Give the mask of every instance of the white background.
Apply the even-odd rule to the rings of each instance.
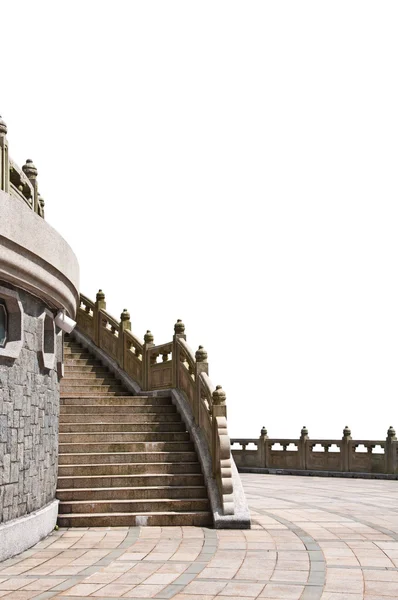
[[[397,408],[398,385],[397,182],[398,146],[397,3],[392,1],[186,1],[0,1],[0,113],[7,122],[11,156],[21,165],[31,157],[39,170],[39,188],[46,202],[46,219],[67,239],[81,262],[81,291],[93,299],[99,287],[106,292],[108,312],[118,317],[123,308],[130,309],[133,331],[141,337],[149,327],[158,343],[170,341],[176,319],[183,318],[190,346],[204,345],[208,352],[211,378],[227,391],[230,436],[257,437],[263,423],[271,436],[297,437],[304,423],[312,437],[340,437],[347,423],[356,438],[384,438],[389,424],[398,427]]]

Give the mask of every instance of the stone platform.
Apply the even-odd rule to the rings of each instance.
[[[244,474],[242,478],[252,513],[253,525],[251,530],[240,531],[187,527],[162,527],[58,530],[27,552],[0,564],[0,597],[14,600],[55,598],[65,600],[91,597],[100,599],[121,598],[150,598],[184,600],[212,600],[216,598],[247,600],[256,598],[302,600],[398,600],[398,484],[394,481],[332,479],[302,477]]]

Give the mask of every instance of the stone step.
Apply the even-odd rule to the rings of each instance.
[[[60,502],[59,507],[59,514],[72,513],[81,513],[86,514],[87,512],[94,513],[130,513],[157,512],[204,511],[208,510],[209,504],[207,498],[179,498],[177,499],[129,500],[131,499],[122,500],[72,501]]]
[[[63,514],[58,516],[58,526],[67,528],[96,527],[125,527],[148,526],[186,526],[209,527],[213,525],[212,514],[208,511],[190,511],[185,512],[130,513],[89,514]]]
[[[85,454],[89,455],[98,453],[105,454],[113,453],[117,454],[122,453],[140,453],[179,452],[194,452],[194,446],[191,441],[173,442],[162,441],[146,442],[105,442],[100,443],[96,442],[92,443],[59,443],[59,455],[69,454],[73,455],[78,454]]]
[[[80,489],[76,488],[57,489],[56,496],[61,502],[83,502],[113,501],[128,500],[132,501],[141,500],[158,500],[165,501],[169,500],[192,499],[207,499],[207,492],[205,486],[191,486],[187,485],[182,487],[178,486],[126,487],[118,487],[100,488],[102,487]]]
[[[117,394],[118,392],[122,395],[124,395],[125,389],[122,385],[116,383],[112,384],[95,385],[94,383],[89,384],[71,383],[72,380],[70,380],[65,384],[61,383],[60,390],[63,395],[67,394],[68,392],[75,393],[75,394],[80,393],[84,396],[85,394],[89,394],[98,393],[102,395],[106,392],[111,392]]]
[[[79,475],[69,476],[59,476],[57,484],[59,490],[66,489],[76,488],[80,490],[84,488],[109,488],[113,487],[130,488],[141,488],[165,486],[169,487],[204,486],[204,476],[200,473],[191,473],[189,474],[143,474],[133,475],[129,474],[123,475],[99,475],[83,476]]]
[[[96,443],[105,443],[109,444],[117,442],[127,443],[128,442],[186,442],[190,440],[189,432],[152,432],[148,431],[142,432],[119,431],[95,433],[86,431],[79,433],[65,433],[60,431],[59,436],[59,443],[65,444],[78,443],[85,443],[89,444]]]
[[[140,433],[144,432],[151,433],[162,433],[185,432],[186,430],[185,424],[180,421],[172,422],[153,422],[149,423],[145,422],[136,423],[128,422],[123,423],[119,422],[102,423],[60,423],[59,428],[60,433],[65,434],[74,433],[78,434],[80,433],[87,434],[100,432],[105,433],[119,432],[120,433]]]
[[[147,475],[184,475],[201,474],[201,468],[196,456],[194,460],[187,462],[174,462],[152,463],[148,462],[132,463],[108,463],[86,464],[84,461],[85,457],[83,455],[81,464],[64,465],[60,464],[58,470],[59,477],[87,477],[102,476]]]
[[[64,357],[65,368],[68,368],[74,366],[83,366],[85,365],[90,366],[94,366],[103,367],[103,365],[101,361],[97,359],[93,358],[90,354],[90,358],[77,358],[73,359],[67,358]]]
[[[171,398],[167,397],[150,397],[128,396],[124,396],[120,397],[115,397],[111,404],[117,403],[118,405],[133,406],[173,406]],[[70,398],[65,396],[61,400],[61,405],[70,405],[81,406],[89,404],[90,405],[103,405],[109,403],[109,399],[105,397],[79,398],[75,397]]]
[[[73,359],[80,359],[93,358],[93,356],[87,351],[85,351],[81,350],[83,351],[72,352],[72,351],[64,353],[64,362],[68,362]]]
[[[166,414],[176,414],[176,408],[174,404],[166,405],[152,405],[148,406],[136,404],[117,404],[115,399],[115,404],[105,404],[107,405],[95,404],[73,405],[63,404],[60,409],[62,415],[75,414],[93,415],[128,414],[134,413],[135,414],[157,414],[161,415]]]
[[[111,385],[112,386],[122,386],[121,382],[114,377],[109,374],[101,376],[94,373],[90,375],[84,375],[84,377],[76,378],[66,376],[62,379],[61,388],[63,388],[66,386],[81,386],[86,385],[90,386],[94,385],[107,386]]]
[[[137,413],[133,410],[128,413],[118,413],[96,414],[95,423],[131,423],[135,424],[142,423],[158,423],[161,418],[162,423],[175,422],[181,423],[181,416],[177,413],[165,413],[161,414],[153,412],[149,413]],[[62,414],[64,413],[62,411],[59,417],[61,423],[92,423],[94,418],[93,414],[73,413]]]
[[[111,372],[107,368],[102,366],[88,365],[79,365],[75,366],[71,365],[66,365],[65,363],[64,368],[64,373],[68,378],[73,377],[78,377],[89,374],[93,373],[97,373],[101,374]]]
[[[197,459],[195,451],[188,451],[186,452],[178,451],[148,452],[121,452],[99,453],[60,453],[58,465],[73,464],[90,464],[119,463],[126,462],[130,463],[155,462],[192,462]]]
[[[131,392],[126,391],[120,392],[110,392],[98,393],[100,392],[92,393],[81,393],[67,392],[63,393],[61,389],[60,398],[85,398],[83,399],[91,398],[96,398],[101,397],[108,398],[112,398],[124,396],[131,396]]]

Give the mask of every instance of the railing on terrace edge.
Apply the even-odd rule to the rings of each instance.
[[[148,329],[142,341],[131,332],[130,315],[126,309],[122,311],[119,323],[106,312],[105,294],[99,289],[95,303],[82,294],[80,296],[80,305],[77,312],[77,322],[79,330],[88,337],[120,366],[143,390],[150,391],[175,388],[183,392],[191,408],[195,423],[204,431],[212,461],[213,475],[217,483],[223,508],[224,515],[234,515],[233,486],[230,442],[227,429],[226,395],[220,386],[214,386],[208,375],[207,353],[201,345],[194,354],[186,342],[185,327],[180,319],[175,323],[173,341],[155,346],[153,334]]]
[[[0,115],[0,190],[6,192],[22,201],[32,210],[44,219],[44,201],[38,191],[37,178],[38,170],[29,158],[21,170],[9,157],[7,135],[7,127]]]
[[[393,427],[388,428],[386,440],[352,440],[350,429],[346,426],[343,431],[343,436],[341,440],[310,439],[306,427],[302,427],[300,439],[286,439],[268,438],[267,431],[263,426],[259,439],[237,438],[231,439],[232,454],[238,468],[264,468],[286,470],[298,470],[329,471],[359,473],[398,474],[398,445],[396,433]],[[239,444],[241,448],[233,448]]]

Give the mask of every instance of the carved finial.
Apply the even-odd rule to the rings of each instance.
[[[154,337],[150,330],[147,330],[146,334],[144,336],[144,341],[146,344],[155,342],[154,341]]]
[[[179,334],[184,334],[185,332],[185,326],[181,319],[178,319],[174,326],[174,331],[176,335]]]
[[[261,436],[263,437],[267,436],[267,432],[268,433],[266,428],[265,427],[264,425],[261,430]]]
[[[390,426],[387,432],[387,437],[391,439],[396,439],[396,432],[393,426]]]
[[[37,168],[36,168],[31,159],[27,159],[25,165],[23,165],[22,169],[26,176],[31,180],[36,178],[38,174]]]
[[[225,404],[226,398],[226,394],[223,389],[221,385],[217,385],[212,395],[213,401],[213,403],[218,405]]]
[[[351,437],[351,431],[347,424],[343,431],[343,436],[344,438],[348,438]]]
[[[5,122],[0,115],[0,134],[1,136],[5,136],[7,133],[7,126]]]
[[[129,321],[130,319],[130,314],[127,309],[123,309],[123,310],[120,316],[121,321]]]
[[[101,301],[105,300],[105,293],[101,290],[103,289],[99,289],[99,290],[96,295],[96,299],[97,301]]]
[[[308,430],[306,426],[304,425],[301,430],[301,437],[307,437],[308,435]]]
[[[197,362],[207,362],[208,355],[206,350],[200,345],[198,348],[198,349],[195,354],[195,358]]]

